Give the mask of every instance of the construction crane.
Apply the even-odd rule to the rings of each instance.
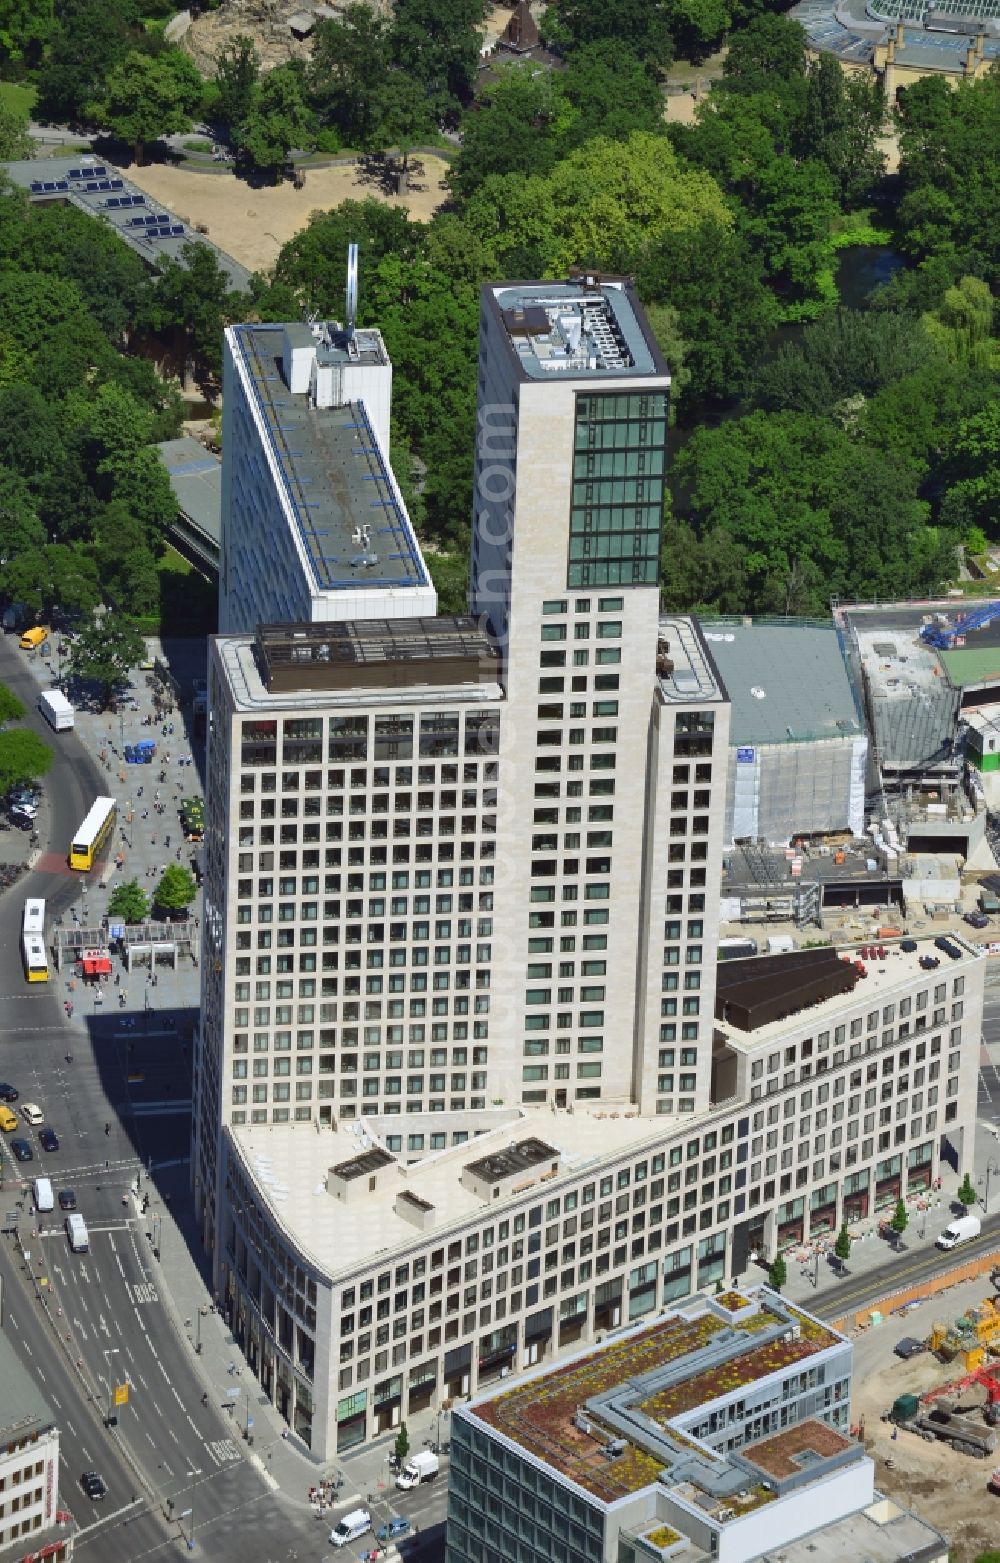
[[[957,639],[965,637],[968,633],[984,628],[1000,616],[1000,602],[994,601],[983,605],[968,613],[957,616],[952,624],[944,615],[939,615],[921,629],[920,638],[925,644],[940,650],[952,649]]]

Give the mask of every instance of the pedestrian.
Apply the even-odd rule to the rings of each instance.
[[[111,1127],[110,1122],[106,1122],[104,1131],[106,1137],[109,1137],[111,1132]]]

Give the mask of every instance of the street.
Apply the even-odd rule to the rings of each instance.
[[[164,1287],[163,1269],[180,1262],[183,1239],[171,1218],[170,1199],[186,1193],[190,1121],[190,1055],[184,1037],[194,1017],[191,1007],[101,1006],[69,1023],[63,1009],[63,982],[54,969],[47,985],[26,985],[19,956],[20,917],[25,897],[45,897],[50,919],[67,914],[82,894],[81,878],[65,866],[69,840],[102,784],[102,773],[75,732],[53,735],[36,710],[38,687],[11,641],[0,642],[0,676],[28,707],[26,722],[51,744],[55,758],[46,782],[40,864],[0,900],[0,994],[5,1033],[0,1077],[16,1086],[22,1102],[37,1102],[60,1139],[57,1151],[42,1150],[36,1129],[18,1124],[34,1155],[28,1164],[14,1162],[6,1135],[0,1145],[0,1264],[4,1330],[52,1405],[61,1429],[62,1499],[81,1527],[76,1547],[100,1559],[129,1560],[181,1546],[215,1558],[276,1560],[314,1554],[319,1525],[305,1504],[284,1499],[260,1455],[250,1456],[244,1435],[253,1424],[254,1386],[234,1382],[216,1356],[198,1355],[202,1318],[196,1309],[188,1330]],[[90,1253],[71,1253],[59,1209],[40,1217],[34,1212],[30,1182],[37,1175],[49,1176],[56,1191],[72,1189],[90,1232]],[[108,1483],[108,1497],[96,1504],[85,1497],[78,1480],[84,1470],[97,1470]],[[127,1386],[128,1403],[111,1408],[118,1425],[105,1425],[116,1386]],[[148,1192],[154,1203],[145,1218],[139,1200]]]

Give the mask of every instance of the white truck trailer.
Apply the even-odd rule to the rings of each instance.
[[[40,710],[54,730],[58,732],[73,729],[75,721],[75,710],[71,703],[59,689],[45,690],[40,696],[38,703]]]

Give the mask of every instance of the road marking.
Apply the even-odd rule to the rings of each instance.
[[[231,1439],[217,1440],[205,1443],[205,1448],[210,1457],[220,1466],[240,1460],[239,1446]]]
[[[133,1302],[146,1303],[155,1303],[159,1301],[157,1290],[153,1284],[147,1282],[131,1285],[126,1281],[126,1288]]]
[[[30,1347],[26,1341],[22,1341],[22,1346],[29,1356],[33,1358],[33,1353]]]
[[[77,1436],[76,1433],[75,1428],[67,1417],[66,1425],[69,1430],[71,1435],[75,1438]]]
[[[100,1519],[94,1521],[89,1525],[78,1529],[74,1534],[78,1544],[80,1539],[112,1521],[117,1519],[123,1515],[129,1514],[134,1509],[143,1507],[143,1500],[139,1499],[116,1510],[103,1514]]]
[[[8,1310],[8,1317],[12,1326],[16,1329],[18,1328],[17,1323],[12,1311]]]

